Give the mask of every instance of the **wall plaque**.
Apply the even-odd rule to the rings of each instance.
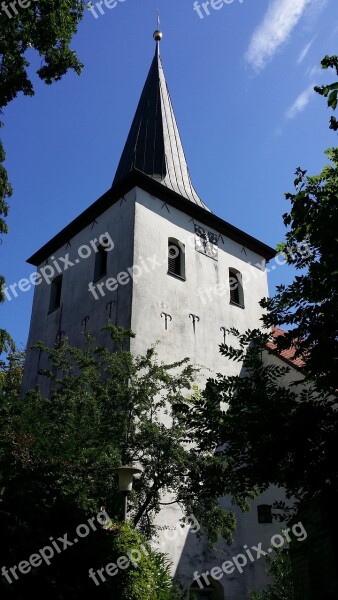
[[[200,252],[205,255],[215,260],[218,260],[218,235],[214,233],[207,230],[200,226],[195,224],[195,247],[196,251]]]

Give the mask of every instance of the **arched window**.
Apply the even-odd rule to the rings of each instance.
[[[96,281],[107,274],[107,259],[108,255],[107,252],[107,248],[100,245],[97,249],[96,251],[95,260],[94,281]]]
[[[168,238],[168,274],[184,279],[185,279],[185,258],[184,245],[177,240],[173,238]]]
[[[230,299],[230,303],[244,308],[244,297],[242,277],[240,272],[235,269],[231,268],[229,270],[229,281]]]
[[[207,579],[207,583],[201,575],[199,578],[199,583],[195,582],[190,586],[189,591],[189,597],[197,598],[195,600],[224,600],[224,591],[222,585],[208,574],[206,577]]]

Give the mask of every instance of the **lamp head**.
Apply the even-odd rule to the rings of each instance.
[[[138,474],[142,473],[141,469],[136,468],[130,465],[125,465],[120,467],[116,471],[119,476],[119,490],[122,492],[131,492],[133,483],[133,477]]]

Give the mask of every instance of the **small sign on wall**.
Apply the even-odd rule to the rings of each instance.
[[[195,250],[215,260],[218,260],[218,235],[214,233],[207,230],[200,226],[195,224]]]

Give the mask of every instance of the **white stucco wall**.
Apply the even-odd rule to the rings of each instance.
[[[258,301],[268,294],[266,273],[258,268],[249,264],[261,263],[262,257],[247,249],[243,250],[239,244],[227,238],[219,239],[218,262],[195,250],[194,222],[189,216],[168,205],[170,213],[160,200],[137,188],[135,220],[134,264],[140,264],[149,257],[155,257],[160,265],[148,273],[143,272],[133,291],[132,328],[136,335],[131,347],[133,352],[139,353],[156,341],[161,340],[158,349],[160,359],[169,361],[189,356],[192,362],[204,366],[213,373],[224,370],[224,360],[219,353],[218,345],[224,341],[221,327],[236,327],[242,331],[248,328],[259,327],[262,311]],[[167,274],[168,237],[176,238],[185,245],[186,282]],[[244,274],[244,309],[230,304],[227,286],[229,266]],[[166,332],[162,312],[168,313],[173,317]],[[190,313],[200,316],[194,333]]]
[[[221,327],[235,327],[242,332],[249,328],[260,327],[262,310],[259,304],[260,299],[268,295],[266,271],[253,265],[264,261],[259,255],[229,239],[225,238],[219,240],[218,262],[196,251],[194,223],[189,216],[170,206],[166,207],[162,201],[137,188],[136,199],[135,222],[134,264],[144,264],[151,256],[157,264],[149,273],[145,269],[134,287],[132,302],[132,329],[137,335],[131,343],[132,353],[140,354],[156,341],[159,359],[168,362],[189,357],[193,363],[202,367],[200,386],[204,384],[205,378],[219,373],[232,374],[240,371],[240,365],[227,361],[219,352],[219,344],[223,342]],[[234,544],[229,547],[223,541],[215,552],[210,550],[205,539],[198,541],[196,535],[178,527],[181,511],[177,505],[168,506],[161,513],[158,519],[159,526],[170,526],[172,534],[160,534],[158,546],[161,550],[168,553],[173,563],[173,572],[188,587],[193,581],[193,574],[196,570],[202,573],[222,564],[226,560],[243,551],[243,545],[251,546],[261,542],[267,549],[272,535],[280,529],[279,524],[258,524],[256,504],[272,504],[275,500],[284,498],[283,491],[271,488],[254,505],[253,511],[243,514],[225,498],[222,504],[237,513],[238,523]],[[266,585],[265,560],[248,564],[241,574],[237,572],[223,577],[220,581],[227,600],[250,600],[250,590]],[[168,238],[178,239],[185,247],[185,282],[167,274]],[[233,268],[244,274],[244,309],[230,304],[229,290],[226,288],[229,268]],[[162,312],[170,314],[172,318],[166,329]],[[198,315],[201,320],[195,324],[195,334],[190,314]],[[203,222],[195,222],[203,227]]]
[[[63,272],[63,278],[60,308],[50,313],[49,309],[51,286],[44,279],[35,289],[29,337],[27,346],[28,352],[25,366],[23,390],[26,390],[34,386],[38,381],[44,393],[48,393],[47,381],[41,377],[37,378],[37,371],[46,365],[37,350],[31,351],[30,347],[40,340],[53,347],[58,331],[65,331],[71,345],[79,346],[83,344],[83,319],[88,316],[87,330],[98,338],[101,343],[110,344],[110,339],[108,333],[100,333],[100,329],[107,324],[108,312],[107,303],[113,300],[111,319],[124,327],[130,327],[132,286],[131,282],[118,286],[117,290],[110,291],[105,285],[95,291],[97,298],[88,290],[89,283],[93,282],[96,253],[89,243],[107,232],[114,246],[107,254],[107,276],[98,281],[95,285],[102,283],[124,271],[133,264],[133,256],[135,193],[133,189],[120,201],[116,203],[99,216],[96,221],[77,234],[52,255],[62,268],[64,262],[59,259],[69,254],[69,260],[73,263],[78,262]],[[84,244],[93,250],[87,258],[79,257],[79,250]],[[48,264],[53,266],[53,259],[49,257]],[[38,267],[38,272],[45,266],[45,262]],[[80,251],[84,256],[87,251]]]

